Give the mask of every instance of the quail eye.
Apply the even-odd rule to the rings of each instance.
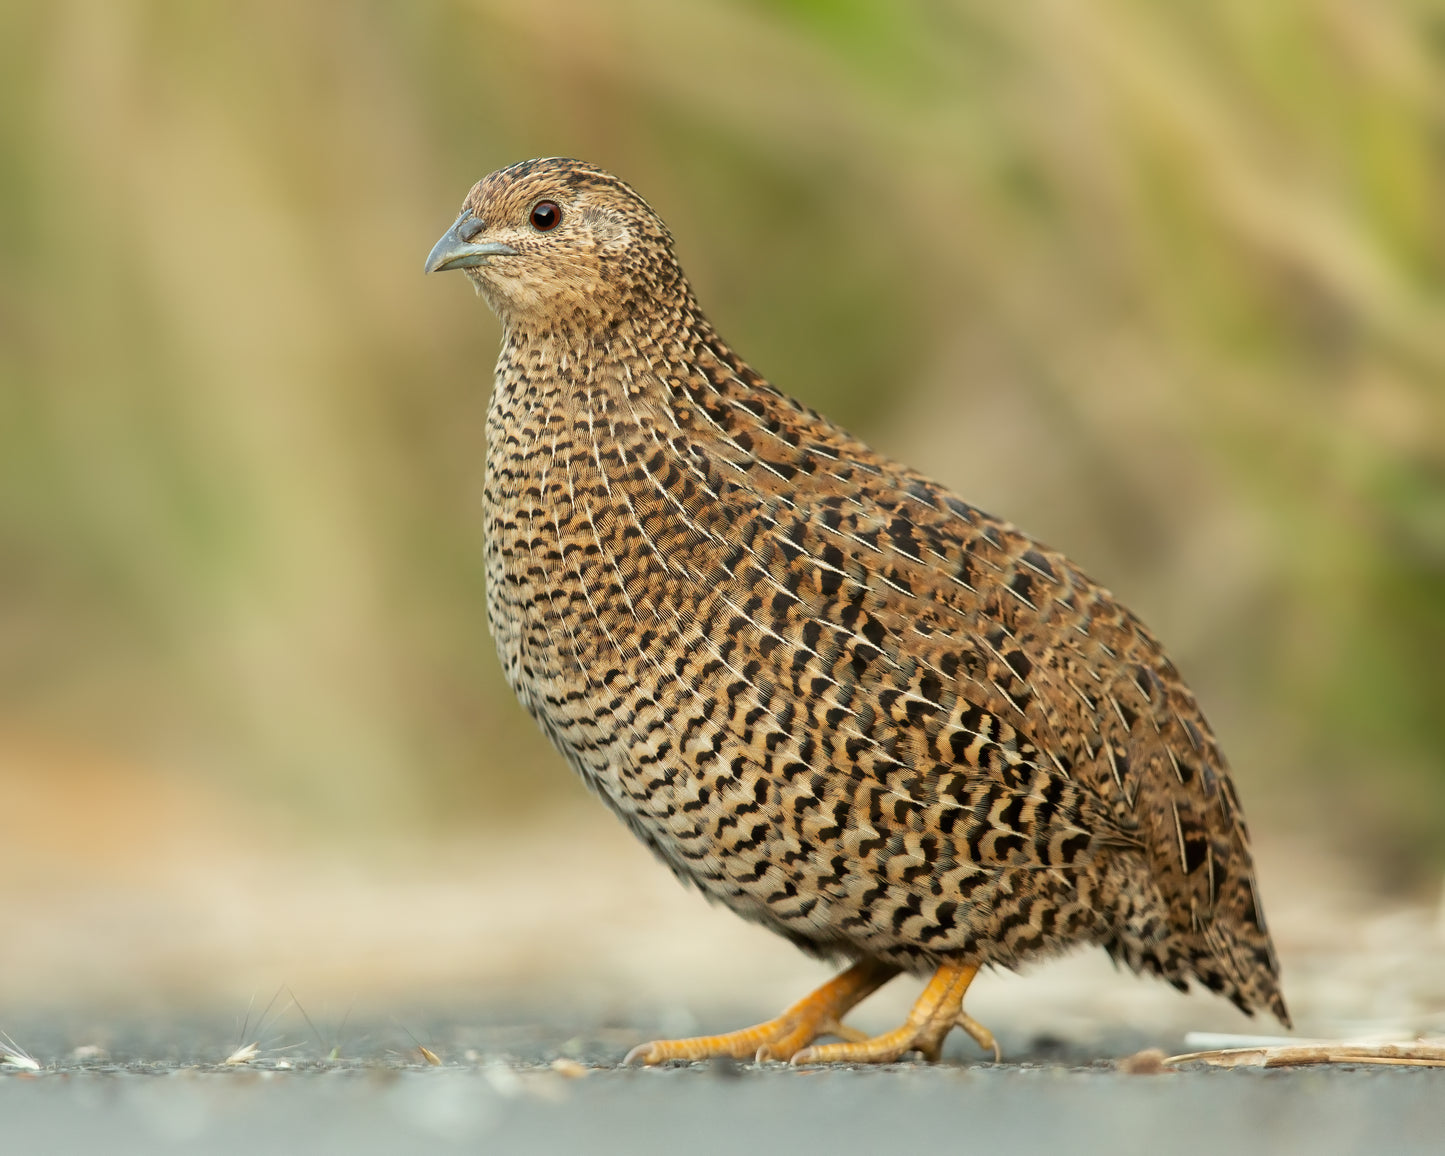
[[[552,230],[560,223],[562,216],[560,207],[552,201],[545,200],[537,203],[532,209],[530,215],[530,223],[538,232],[544,232]]]

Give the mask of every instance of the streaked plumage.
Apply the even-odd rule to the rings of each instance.
[[[1263,1007],[1288,1022],[1253,874],[1244,820],[1222,756],[1193,696],[1144,624],[1062,556],[866,445],[768,384],[724,343],[699,311],[662,222],[630,187],[604,171],[570,159],[515,164],[480,181],[427,267],[464,267],[505,327],[489,414],[485,507],[489,618],[508,683],[577,772],[676,874],[722,904],[818,955],[862,962],[863,979],[808,1029],[835,1030],[834,1017],[897,971],[963,970],[958,1002],[975,966],[1013,966],[1082,944],[1099,944],[1128,966],[1185,987],[1195,979],[1247,1011]],[[950,1003],[910,1045],[933,1054],[956,1009]],[[853,1052],[811,1049],[798,1058],[890,1058],[860,1043]],[[540,201],[556,203],[561,221],[541,231],[530,222]],[[642,1052],[646,1060],[705,1053],[682,1042]],[[711,1049],[749,1055],[757,1040],[719,1036]]]

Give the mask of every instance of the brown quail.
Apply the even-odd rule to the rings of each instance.
[[[489,620],[508,683],[575,770],[679,878],[814,955],[851,961],[848,970],[771,1021],[724,1036],[646,1043],[628,1057],[648,1063],[717,1055],[819,1061],[890,1061],[911,1050],[933,1059],[955,1025],[990,1049],[993,1036],[961,1010],[965,992],[980,966],[1014,967],[1086,943],[1184,990],[1194,979],[1247,1012],[1264,1007],[1289,1024],[1253,872],[1244,818],[1222,755],[1192,694],[1145,625],[1061,555],[867,446],[765,381],[720,338],[699,310],[662,221],[630,186],[599,168],[566,158],[519,162],[478,182],[425,264],[428,271],[462,268],[501,321],[504,334],[487,421],[485,517]],[[840,1023],[845,1012],[900,971],[933,975],[902,1028],[868,1039]]]

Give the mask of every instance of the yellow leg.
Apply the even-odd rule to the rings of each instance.
[[[962,1010],[963,997],[979,968],[975,965],[944,964],[938,969],[912,1008],[904,1025],[892,1031],[870,1039],[800,1048],[792,1054],[792,1064],[841,1063],[886,1063],[895,1061],[909,1051],[918,1051],[925,1059],[936,1060],[941,1052],[944,1038],[954,1026],[962,1027],[981,1047],[993,1051],[996,1063],[1002,1055],[992,1034]]]
[[[769,1021],[724,1035],[657,1041],[640,1045],[628,1053],[624,1063],[654,1064],[674,1059],[697,1060],[715,1056],[727,1056],[738,1059],[757,1058],[787,1061],[819,1035],[834,1035],[857,1041],[865,1037],[840,1022],[844,1014],[898,973],[897,967],[874,960],[862,960]]]

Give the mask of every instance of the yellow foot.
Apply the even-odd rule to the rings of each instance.
[[[914,1050],[930,1061],[938,1059],[947,1033],[956,1026],[962,1027],[982,1048],[993,1051],[995,1062],[1001,1062],[1001,1052],[992,1034],[962,1010],[963,998],[978,969],[975,965],[945,964],[938,969],[911,1010],[905,1024],[897,1029],[872,1038],[841,1043],[803,1047],[793,1052],[791,1062],[795,1064],[844,1063],[886,1063],[895,1061]]]
[[[787,1061],[818,1036],[832,1035],[856,1042],[867,1038],[841,1023],[841,1016],[898,973],[897,967],[874,960],[862,960],[768,1022],[723,1035],[656,1041],[640,1045],[629,1052],[623,1063],[655,1064],[675,1059],[696,1060],[717,1056],[747,1059]]]

